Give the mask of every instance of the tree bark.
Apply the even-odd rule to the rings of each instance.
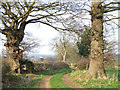
[[[15,31],[11,30],[11,32],[9,31],[6,36],[7,37],[7,41],[4,45],[6,46],[7,53],[7,57],[10,63],[11,68],[11,72],[13,73],[17,72],[15,73],[20,73],[20,63],[19,63],[21,59],[22,61],[22,58],[23,50],[19,49],[19,45],[22,40],[24,36],[24,31],[22,30],[13,30]]]
[[[92,4],[91,17],[92,15],[91,19],[92,23],[91,36],[91,51],[89,59],[90,59],[90,66],[88,72],[88,74],[89,76],[97,78],[98,77],[102,77],[100,78],[106,77],[104,70],[103,59],[103,10],[100,0],[98,1],[100,2],[94,2],[93,0]]]
[[[66,60],[66,52],[65,50],[63,57],[63,62],[67,61]]]

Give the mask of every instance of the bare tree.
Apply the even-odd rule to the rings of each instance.
[[[66,33],[64,32],[59,34],[61,35],[60,36],[56,38],[53,39],[53,41],[54,45],[53,43],[55,49],[56,47],[56,50],[54,50],[62,56],[62,59],[65,63],[68,50],[68,46],[70,41],[70,38],[66,39]]]
[[[26,0],[18,2],[17,0],[12,1],[14,2],[9,2],[7,0],[3,1],[5,0],[1,1],[0,2],[0,18],[2,25],[1,23],[0,32],[5,35],[6,35],[7,40],[8,41],[4,44],[7,50],[7,56],[8,60],[12,62],[11,66],[12,70],[10,71],[14,72],[16,69],[19,73],[20,71],[19,66],[19,60],[22,60],[23,50],[20,49],[19,46],[21,42],[23,39],[24,35],[24,31],[27,24],[32,23],[42,23],[52,27],[56,29],[58,29],[50,22],[55,22],[55,17],[64,14],[62,13],[66,13],[64,11],[60,12],[61,10],[62,5],[59,5],[59,2],[53,2],[49,3],[45,2],[38,1],[40,2],[36,2],[36,0],[34,0],[32,3],[31,0],[28,1]]]
[[[66,60],[69,64],[73,65],[77,64],[77,63],[80,59],[79,51],[77,45],[75,43],[73,46],[73,43],[70,43],[70,46],[68,48],[67,59]]]
[[[60,32],[59,36],[55,38],[54,38],[52,43],[54,43],[52,45],[55,50],[55,53],[56,51],[58,58],[59,56],[59,60],[61,58],[64,62],[75,63],[78,59],[76,57],[78,53],[78,49],[76,44],[76,40],[75,42],[74,39],[76,37],[72,36],[71,32],[70,34],[70,36],[68,32]],[[79,55],[78,56],[79,58]]]

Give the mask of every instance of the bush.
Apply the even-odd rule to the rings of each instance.
[[[32,61],[26,60],[22,60],[21,62],[20,60],[21,72],[21,73],[25,73],[23,72],[28,73],[33,73],[34,71],[34,63]],[[23,70],[23,66],[26,67],[26,70]]]
[[[61,69],[65,68],[69,68],[69,65],[67,63],[60,61],[44,61],[41,63],[34,63],[35,65],[34,69],[36,73],[42,73],[47,70],[48,71],[58,70]]]
[[[79,62],[78,60],[77,67],[78,69],[83,70],[88,69],[89,64],[89,60],[86,58],[81,58]]]
[[[46,68],[46,70],[50,70],[53,69],[53,61],[44,61],[42,62],[44,71]]]
[[[67,63],[60,61],[55,61],[53,64],[53,69],[55,70],[65,68],[69,68],[69,65]]]
[[[26,67],[29,73],[33,73],[34,71],[34,63],[31,61],[26,60]]]
[[[2,64],[2,74],[3,76],[10,72],[11,70],[10,66],[10,62],[5,58],[1,58]]]
[[[49,61],[44,61],[41,63],[35,63],[34,62],[35,66],[34,68],[35,72],[41,73],[45,70],[50,70],[54,68],[52,68],[53,66],[53,62]]]
[[[43,70],[43,64],[41,63],[34,63],[35,67],[34,68],[35,73],[41,73]]]

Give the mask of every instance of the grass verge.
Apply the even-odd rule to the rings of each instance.
[[[118,88],[118,81],[116,80],[111,79],[113,78],[104,79],[100,78],[96,79],[90,79],[85,77],[86,71],[82,71],[76,70],[78,71],[75,71],[69,74],[68,76],[74,79],[74,82],[80,85],[81,87],[86,88]],[[113,72],[108,71],[110,72],[106,71],[107,75],[109,75],[111,78],[111,73]],[[117,71],[116,74],[117,76]]]

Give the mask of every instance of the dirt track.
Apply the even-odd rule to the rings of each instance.
[[[50,87],[49,81],[52,76],[47,76],[41,80],[40,83],[40,88],[43,88],[45,90],[44,88],[51,88]],[[47,90],[48,90],[49,89],[47,89]]]
[[[69,72],[68,74],[65,74],[62,79],[64,83],[66,83],[69,87],[74,88],[76,88],[78,90],[79,88],[83,88],[81,87],[77,84],[73,83],[72,79],[69,77],[68,76]],[[50,87],[51,89],[49,81],[51,77],[52,79],[53,74],[52,76],[47,76],[40,81],[40,88],[44,90],[47,89],[48,90],[49,87],[49,90],[51,90]]]

